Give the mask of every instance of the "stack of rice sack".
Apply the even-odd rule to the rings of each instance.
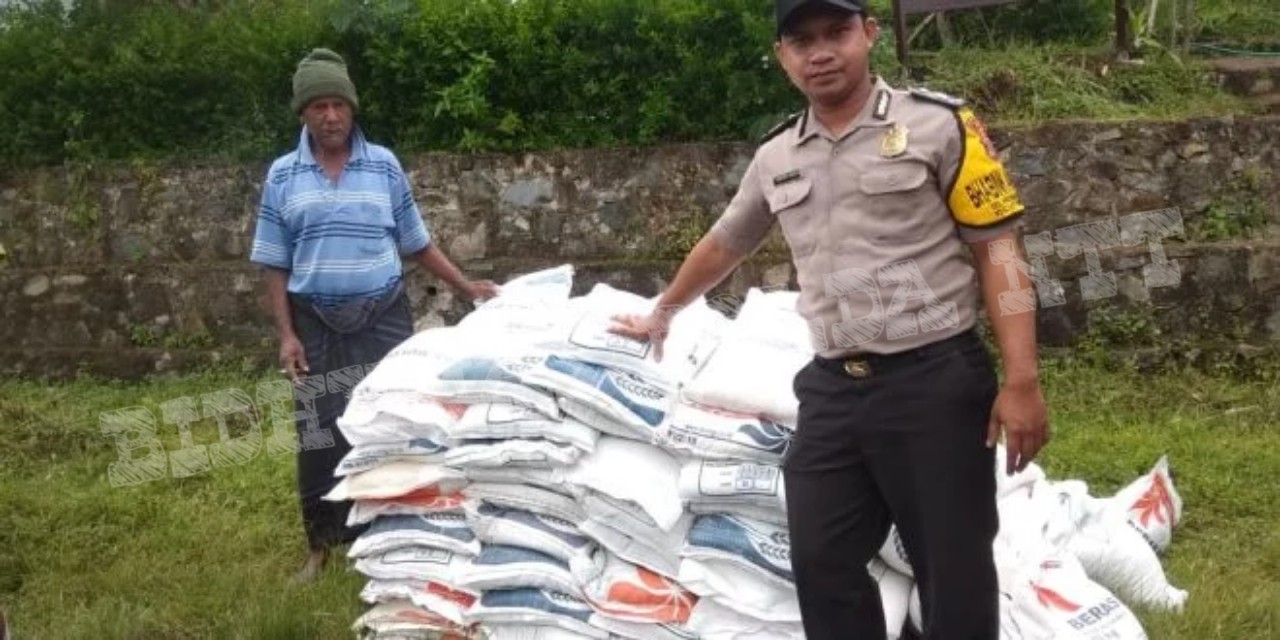
[[[1183,503],[1174,487],[1166,456],[1159,459],[1151,470],[1108,498],[1091,497],[1087,484],[1079,480],[1051,481],[1036,463],[1011,477],[1003,473],[1005,451],[997,446],[997,499],[1000,527],[994,546],[1000,589],[1001,640],[1093,639],[1144,640],[1148,637],[1130,607],[1139,606],[1153,610],[1182,611],[1189,593],[1170,584],[1158,557],[1169,548],[1175,526],[1181,520]],[[892,572],[911,577],[910,560],[894,530],[879,554]],[[912,581],[906,616],[908,625],[919,634],[922,622],[918,588]]]
[[[791,568],[781,461],[790,446],[798,406],[790,380],[812,357],[808,327],[795,312],[796,293],[751,290],[733,321],[700,300],[676,316],[660,363],[648,344],[608,332],[615,314],[649,312],[655,302],[602,284],[572,298],[573,270],[568,265],[519,277],[455,326],[423,331],[399,346],[356,387],[339,427],[354,447],[336,472],[343,479],[328,498],[354,500],[350,523],[370,526],[347,552],[368,582],[360,595],[371,607],[353,626],[365,638],[416,638],[732,640],[804,638]],[[1000,477],[1001,536],[998,541],[1005,638],[1091,637],[1099,629],[1136,639],[1142,630],[1116,595],[1148,604],[1180,605],[1186,595],[1153,576],[1150,556],[1133,565],[1137,542],[1165,545],[1182,506],[1161,466],[1140,486],[1107,501],[1090,499],[1081,483],[1052,483],[1035,467],[1013,478]],[[891,640],[921,619],[910,562],[895,531],[867,570],[880,586]]]
[[[654,362],[647,344],[618,338],[607,331],[614,313],[647,311],[653,302],[600,285],[587,296],[569,299],[573,269],[562,267],[522,277],[505,285],[502,294],[453,327],[424,331],[401,345],[358,385],[339,426],[354,446],[337,473],[344,479],[328,498],[354,500],[352,522],[368,522],[371,528],[349,549],[357,570],[370,578],[362,597],[375,606],[355,626],[364,633],[474,634],[481,628],[490,637],[566,637],[693,638],[684,628],[696,598],[676,583],[680,550],[692,520],[678,497],[679,463],[653,443],[656,429],[664,423],[678,383],[697,362],[696,343],[728,320],[700,302],[676,323],[663,364]]]

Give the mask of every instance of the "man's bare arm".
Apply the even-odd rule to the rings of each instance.
[[[993,251],[1011,251],[1020,265],[1026,262],[1015,232],[1011,231],[972,245],[986,310],[997,342],[1005,372],[1005,379],[993,410],[988,435],[988,446],[994,446],[1001,426],[1005,432],[1008,457],[1006,468],[1007,473],[1023,469],[1032,461],[1049,438],[1045,403],[1039,382],[1034,298],[1023,308],[1005,309],[1000,303],[1001,294],[1018,290],[1032,290],[1032,282],[1023,269],[1006,270],[1004,259],[998,263],[992,257]]]
[[[291,308],[287,293],[288,272],[278,269],[267,267],[262,270],[266,289],[266,298],[267,310],[273,318],[277,336],[281,338],[288,336],[295,335],[292,319]]]
[[[266,299],[267,309],[273,318],[280,347],[279,364],[284,373],[294,380],[310,371],[303,346],[296,333],[292,318],[292,313],[287,291],[288,271],[267,267],[262,271],[266,288]]]
[[[746,255],[732,250],[714,234],[708,232],[694,247],[680,266],[673,281],[660,297],[657,306],[658,310],[668,309],[677,312],[685,307],[717,285],[741,264]]]
[[[1011,231],[985,241],[972,244],[984,299],[984,305],[993,328],[1004,366],[1007,385],[1017,386],[1038,384],[1038,359],[1036,347],[1036,315],[1034,303],[1024,310],[1010,311],[1001,310],[1000,294],[1017,290],[1032,290],[1032,283],[1028,275],[1021,269],[1010,270],[1015,274],[1011,280],[1003,264],[997,264],[991,254],[994,246],[1000,246],[1002,250],[1011,250],[1019,262],[1025,264],[1025,258],[1015,233]]]

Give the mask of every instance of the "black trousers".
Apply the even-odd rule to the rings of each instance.
[[[794,572],[807,640],[839,640],[885,638],[886,628],[878,589],[865,567],[882,545],[891,524],[896,522],[920,589],[925,639],[932,640],[995,640],[998,636],[998,596],[992,546],[999,525],[995,501],[995,452],[985,446],[986,428],[998,387],[992,361],[980,339],[972,331],[910,352],[866,358],[865,367],[847,371],[843,361],[817,358],[798,373],[793,386],[800,402],[798,428],[784,465]]]
[[[409,300],[401,290],[384,300],[370,300],[359,309],[348,308],[335,313],[318,306],[302,297],[290,296],[295,331],[303,344],[310,372],[295,388],[295,406],[300,446],[297,457],[297,477],[302,519],[309,546],[313,550],[350,542],[360,535],[366,527],[346,527],[351,503],[322,500],[338,483],[333,471],[352,448],[335,423],[344,412],[355,384],[390,351],[413,334],[413,320]]]

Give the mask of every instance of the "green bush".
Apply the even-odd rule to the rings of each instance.
[[[42,1],[30,9],[9,11],[0,42],[0,112],[11,113],[11,124],[0,137],[0,160],[25,164],[81,159],[166,156],[177,153],[228,154],[261,153],[264,147],[279,145],[294,121],[280,99],[287,96],[292,65],[315,39],[320,23],[301,2],[235,3],[234,10],[184,9],[169,2],[90,2],[65,15],[58,0]]]
[[[764,0],[81,0],[68,12],[60,0],[28,0],[21,6],[0,8],[0,113],[9,114],[0,135],[0,166],[152,158],[264,158],[293,146],[299,123],[288,107],[294,64],[313,46],[329,46],[346,56],[361,97],[360,120],[373,138],[407,154],[435,150],[512,151],[752,138],[804,103],[773,61],[773,1]],[[999,116],[1025,117],[1116,112],[1112,99],[1141,105],[1177,94],[1193,75],[1124,78],[1122,90],[1099,89],[1097,77],[1062,64],[1038,44],[1013,60],[1000,51],[1010,42],[1105,41],[1110,17],[1107,0],[1025,0],[1012,6],[955,13],[951,22],[960,42],[995,47],[996,53],[945,54],[924,67],[937,87],[960,89]],[[874,69],[897,79],[889,0],[870,3],[884,28],[873,58]],[[1019,86],[1006,100],[984,81],[1011,64]]]
[[[290,146],[298,124],[287,108],[293,64],[312,46],[331,46],[346,56],[362,99],[361,121],[376,138],[405,150],[510,150],[651,143],[661,141],[742,139],[758,132],[800,104],[772,59],[772,3],[768,0],[408,0],[303,0],[188,2],[189,8],[169,2],[94,0],[65,15],[58,0],[42,0],[31,8],[7,10],[0,36],[0,111],[12,114],[12,126],[0,135],[0,162],[11,165],[56,162],[68,159],[108,159],[174,155],[256,157]]]

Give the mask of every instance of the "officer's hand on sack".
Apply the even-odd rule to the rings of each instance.
[[[614,324],[609,328],[609,332],[637,340],[648,341],[653,345],[655,361],[661,362],[663,354],[663,345],[669,332],[671,316],[674,314],[660,310],[656,310],[646,315],[630,314],[613,316]]]
[[[987,447],[994,447],[1003,425],[1007,455],[1006,470],[1007,475],[1024,470],[1050,438],[1047,422],[1047,412],[1044,398],[1038,382],[1007,384],[1002,387],[996,399],[991,415],[987,439]]]
[[[469,281],[465,284],[461,293],[470,300],[479,301],[490,299],[498,296],[500,292],[500,288],[494,282],[487,280],[481,280],[477,281]]]

